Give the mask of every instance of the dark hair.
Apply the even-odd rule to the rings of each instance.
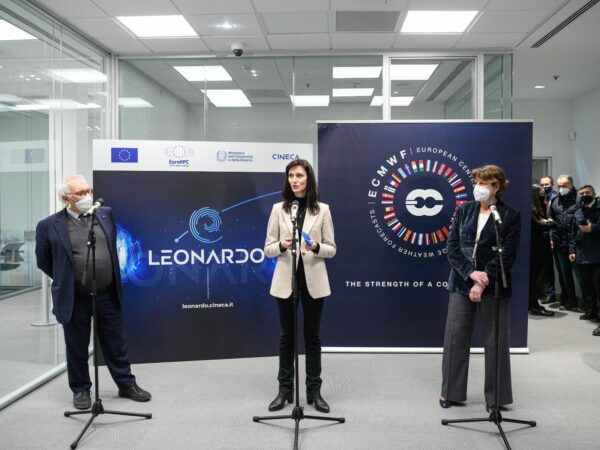
[[[284,199],[283,210],[286,212],[290,212],[291,208],[291,204],[296,198],[292,190],[288,178],[289,172],[293,167],[301,166],[305,170],[307,175],[306,192],[307,207],[313,215],[317,214],[320,210],[319,205],[319,196],[317,188],[316,179],[313,169],[309,162],[303,159],[298,159],[290,162],[286,167],[285,173],[286,173],[282,195]]]
[[[541,180],[545,178],[549,178],[551,181],[552,186],[554,184],[554,180],[552,176],[548,175],[545,175],[540,178],[540,182],[541,184]]]
[[[531,206],[532,216],[533,216],[539,219],[542,218],[547,218],[545,208],[545,206],[540,198],[540,192],[543,188],[538,184],[533,184],[531,187]]]
[[[580,187],[579,187],[578,191],[580,191],[584,189],[590,189],[595,195],[595,190],[593,186],[588,184]]]
[[[489,182],[498,189],[495,195],[497,199],[500,199],[508,183],[508,181],[502,168],[496,165],[486,165],[481,167],[477,168],[472,171],[471,177],[474,182],[477,181]]]

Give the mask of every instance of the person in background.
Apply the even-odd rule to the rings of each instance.
[[[574,211],[577,207],[577,192],[574,187],[573,178],[569,175],[560,175],[557,179],[557,184],[559,188],[559,195],[552,200],[550,211],[550,217],[557,225],[551,229],[550,235],[552,248],[558,262],[558,268],[561,275],[559,279],[561,283],[561,310],[578,311],[578,301],[576,296],[574,279],[573,274],[574,267],[569,258],[569,236],[571,229]]]
[[[574,217],[570,239],[569,260],[577,264],[581,274],[585,303],[585,313],[579,319],[598,322],[598,302],[600,298],[600,199],[596,198],[595,189],[590,185],[585,185],[579,189],[580,202],[578,207],[574,212]],[[600,326],[593,331],[594,336],[600,336]]]
[[[549,279],[548,272],[554,270],[553,266],[552,253],[548,231],[553,224],[552,220],[547,218],[545,204],[544,206],[545,195],[544,190],[539,184],[533,184],[531,191],[532,200],[531,225],[531,246],[530,269],[529,294],[529,312],[531,315],[546,316],[554,316],[554,312],[547,310],[537,302],[543,291],[547,280]]]
[[[551,258],[554,264],[549,265],[553,269],[547,271],[546,276],[543,294],[544,294],[540,301],[541,304],[548,304],[556,302],[556,294],[554,265],[559,268],[559,264],[555,252],[551,252]],[[559,194],[554,188],[554,181],[551,175],[547,175],[540,178],[540,184],[544,191],[544,196],[543,203],[547,218],[550,218],[550,207],[552,202]],[[550,240],[550,227],[547,227],[545,231],[549,242]],[[559,279],[559,284],[563,286],[563,281]],[[559,278],[561,277],[560,271],[557,271]]]

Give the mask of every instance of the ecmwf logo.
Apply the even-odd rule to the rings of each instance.
[[[175,145],[165,149],[164,152],[168,157],[168,162],[170,167],[190,167],[190,158],[194,155],[194,150],[189,147],[181,145]]]
[[[432,217],[438,214],[442,211],[444,205],[443,201],[444,201],[442,194],[433,189],[415,189],[406,196],[405,203],[407,211],[414,216],[428,216]]]
[[[299,155],[297,154],[282,154],[276,153],[272,155],[272,159],[277,160],[296,160],[300,159]]]

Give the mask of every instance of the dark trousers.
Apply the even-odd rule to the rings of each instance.
[[[298,270],[299,301],[302,305],[304,317],[304,324],[303,328],[306,356],[306,390],[310,393],[316,393],[320,392],[322,381],[321,376],[321,352],[320,325],[324,299],[313,299],[308,292],[303,270]],[[281,330],[281,334],[279,350],[279,366],[278,379],[280,392],[291,393],[294,389],[294,303],[293,296],[286,299],[277,299],[278,308]]]
[[[585,305],[586,312],[596,316],[598,313],[598,302],[600,299],[600,264],[577,264],[582,280],[582,288],[585,301]]]
[[[467,386],[471,339],[476,311],[479,309],[483,323],[485,359],[485,375],[484,390],[486,403],[495,404],[494,380],[496,359],[495,336],[495,326],[496,302],[492,295],[484,294],[480,303],[471,302],[468,296],[458,293],[450,293],[444,343],[444,348],[442,366],[442,383],[441,396],[451,401],[462,402],[466,400],[467,394]],[[510,314],[509,299],[502,298],[500,302],[499,331],[499,366],[500,378],[498,399],[500,405],[505,405],[513,402],[512,394],[509,344],[509,320]]]
[[[559,250],[555,252],[558,265],[558,269],[560,273],[559,279],[561,286],[561,304],[567,306],[578,307],[578,301],[576,295],[573,273],[574,268],[572,263],[568,257],[568,251]]]
[[[131,373],[126,342],[123,331],[122,310],[117,298],[111,294],[98,294],[97,299],[98,327],[99,343],[108,368],[113,379],[120,389],[128,388],[135,384],[135,378]],[[73,392],[78,392],[90,389],[92,385],[89,372],[88,361],[89,357],[88,350],[90,339],[93,308],[91,294],[75,295],[73,314],[68,324],[63,325],[66,345],[67,364],[69,385]]]

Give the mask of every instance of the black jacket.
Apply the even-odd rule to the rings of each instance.
[[[554,244],[554,251],[568,252],[569,248],[569,237],[573,223],[573,215],[575,210],[578,206],[577,201],[577,193],[573,188],[569,193],[563,196],[559,195],[552,200],[550,211],[550,217],[555,221],[556,226],[551,229],[550,236]]]
[[[587,207],[583,205],[578,205],[574,212],[570,236],[569,254],[576,254],[576,262],[580,264],[600,264],[600,199],[597,197],[591,207]],[[592,225],[592,229],[591,233],[583,233],[579,227],[585,220]]]

